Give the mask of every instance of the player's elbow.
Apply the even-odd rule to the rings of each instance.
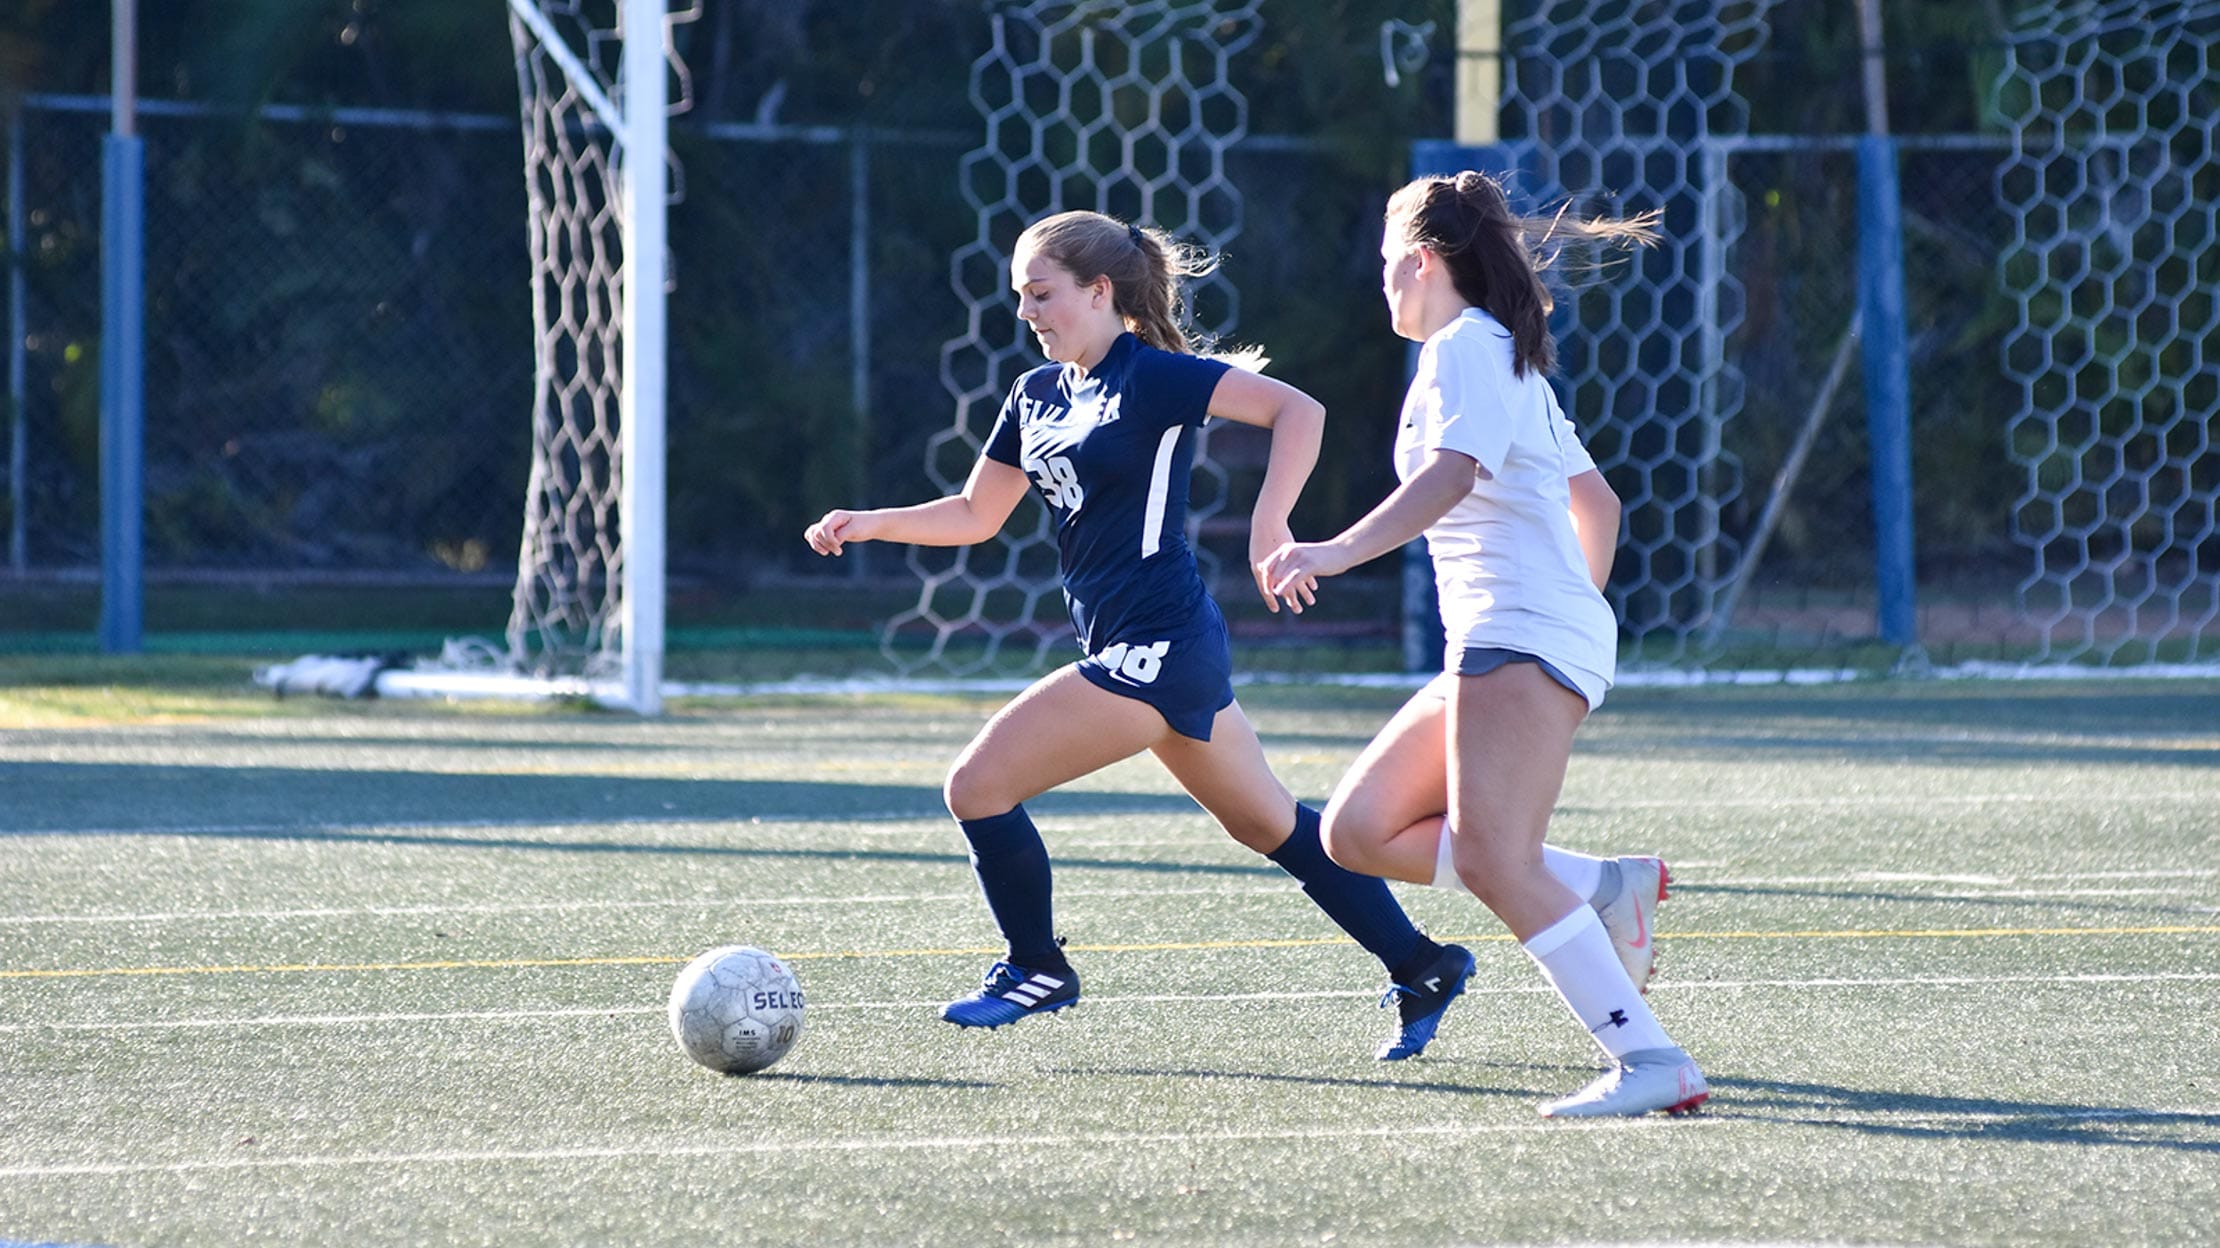
[[[1275,435],[1291,431],[1300,431],[1316,436],[1322,435],[1327,411],[1321,402],[1307,394],[1295,392],[1283,403],[1275,419],[1273,427]]]
[[[960,532],[957,544],[968,546],[983,543],[994,537],[1001,528],[1000,520],[992,520],[973,511],[967,516],[966,521]]]

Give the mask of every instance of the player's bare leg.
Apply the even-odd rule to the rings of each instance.
[[[1158,759],[1235,840],[1266,856],[1300,882],[1307,896],[1350,937],[1380,960],[1391,981],[1381,1006],[1396,1005],[1398,1026],[1375,1054],[1380,1061],[1402,1060],[1420,1055],[1433,1040],[1447,1007],[1462,993],[1473,967],[1472,955],[1462,947],[1435,943],[1415,927],[1380,878],[1353,872],[1332,860],[1324,850],[1319,812],[1298,804],[1271,771],[1253,726],[1236,702],[1217,713],[1209,742],[1173,735],[1153,747]]]
[[[1053,1013],[1077,1002],[1080,984],[1054,931],[1051,871],[1046,848],[1022,805],[1030,797],[1140,752],[1170,730],[1154,707],[1096,688],[1073,666],[1042,678],[999,711],[977,735],[952,767],[943,791],[950,810],[963,826],[983,894],[1009,947],[1008,956],[992,965],[979,992],[946,1005],[941,1017],[960,1026],[994,1028],[1026,1017]]]
[[[1460,878],[1512,930],[1570,1010],[1612,1060],[1611,1070],[1580,1092],[1542,1105],[1543,1116],[1631,1115],[1691,1110],[1709,1095],[1695,1062],[1667,1036],[1622,967],[1599,917],[1543,866],[1541,847],[1563,779],[1575,731],[1587,712],[1586,702],[1532,663],[1511,663],[1480,676],[1459,676],[1449,702],[1450,801],[1455,867]]]
[[[1414,695],[1368,745],[1342,781],[1325,813],[1325,841],[1336,860],[1353,869],[1408,882],[1462,889],[1449,854],[1447,807],[1448,685],[1459,678],[1445,675]],[[1654,912],[1671,878],[1660,858],[1639,856],[1599,859],[1543,845],[1542,857],[1550,872],[1596,909],[1632,982],[1646,990],[1654,969]]]
[[[1147,704],[1100,689],[1071,664],[1037,681],[998,711],[971,741],[952,767],[943,789],[950,810],[959,820],[991,817],[1058,786],[1140,753],[1171,733],[1160,713]]]
[[[1432,685],[1410,698],[1371,741],[1345,775],[1325,809],[1325,840],[1332,857],[1350,869],[1404,882],[1432,884],[1448,796],[1446,700]]]

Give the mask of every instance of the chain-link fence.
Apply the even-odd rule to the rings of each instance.
[[[523,185],[514,118],[278,110],[248,119],[187,106],[149,106],[141,126],[147,153],[147,568],[152,585],[361,583],[500,587],[513,583],[529,459],[533,361]],[[961,308],[947,286],[946,257],[970,228],[952,176],[963,137],[944,133],[730,125],[676,129],[672,140],[687,196],[671,222],[671,541],[680,576],[741,586],[799,563],[795,535],[828,499],[921,494],[924,437],[943,420],[935,358]],[[8,532],[20,549],[0,614],[0,639],[76,629],[79,621],[25,608],[43,586],[84,582],[98,563],[99,149],[106,101],[32,98],[20,114],[7,155],[20,199],[20,403],[9,424],[25,433],[20,459],[7,464]],[[151,632],[178,628],[157,609]]]
[[[533,376],[523,182],[513,117],[271,110],[251,118],[159,104],[146,108],[149,631],[501,630],[522,526]],[[2213,19],[2192,14],[2166,39],[2107,26],[2108,57],[2045,60],[2024,133],[1901,136],[1921,641],[1936,659],[2071,656],[2086,625],[2109,655],[2122,626],[2164,640],[2127,657],[2195,656],[2213,587],[2213,268]],[[937,493],[928,444],[952,428],[942,349],[968,325],[950,260],[980,237],[962,166],[985,132],[687,123],[671,132],[684,198],[671,214],[669,552],[673,643],[765,647],[795,636],[843,636],[848,670],[889,670],[875,643],[883,622],[918,603],[918,578],[898,551],[859,547],[839,562],[811,558],[796,536],[826,506],[910,503]],[[1667,297],[1636,309],[1659,336],[1689,341],[1691,366],[1644,358],[1575,412],[1617,487],[1655,513],[1628,532],[1672,512],[1704,519],[1619,565],[1615,596],[1646,605],[1629,638],[1695,663],[1842,658],[1877,632],[1867,428],[1855,354],[1857,171],[1848,137],[1766,134],[1761,128],[1652,135],[1666,155],[1601,143],[1598,168],[1623,184],[1654,174],[1686,200],[1675,229],[1728,244],[1674,249]],[[25,301],[7,470],[8,564],[0,581],[0,646],[91,642],[98,552],[99,148],[107,101],[32,97],[10,127],[11,249]],[[1328,450],[1295,518],[1304,535],[1348,523],[1392,487],[1385,447],[1408,356],[1378,310],[1378,229],[1395,162],[1344,140],[1243,134],[1222,155],[1244,213],[1225,271],[1241,298],[1238,340],[1263,345],[1281,375],[1328,402]],[[1245,582],[1232,529],[1199,534],[1222,555],[1218,591],[1238,632],[1396,661],[1398,578],[1390,560],[1360,571],[1302,620],[1265,616]],[[2092,200],[2141,186],[2087,183],[2132,136],[2138,97],[2187,100],[2163,118],[2181,186],[2112,252],[2089,251],[2135,315],[2075,310],[2077,238],[2127,219]],[[1641,431],[1667,400],[1686,409],[1708,374],[1721,379],[1714,438],[1649,448]],[[1202,485],[1236,518],[1254,495],[1257,448],[1220,435],[1211,448],[1225,474]],[[2062,378],[2009,355],[2047,342],[2056,363],[2083,334],[2068,314],[2107,325],[2091,349],[2122,350]],[[1653,593],[1666,547],[1705,591],[1689,610]],[[2133,618],[2150,584],[2168,586],[2155,632]],[[2028,609],[2029,584],[2067,612],[2047,623]],[[1609,372],[1610,339],[1566,353]],[[2109,96],[2087,75],[2109,65],[2133,81]],[[293,594],[293,587],[366,582],[375,593]],[[457,594],[456,606],[404,607],[413,591]],[[1631,98],[1606,81],[1580,117]]]
[[[1729,264],[1741,287],[1740,317],[1723,345],[1741,373],[1741,414],[1726,426],[1723,446],[1742,465],[1742,490],[1722,507],[1721,528],[1756,557],[1735,570],[1743,590],[1713,639],[1775,653],[1826,653],[1857,645],[1876,634],[1874,521],[1863,391],[1857,361],[1857,159],[1849,141],[1768,137],[1740,140],[1722,157],[1747,218]],[[2019,484],[2001,467],[2000,416],[2016,404],[1996,361],[2013,317],[1996,280],[1996,260],[2011,227],[1990,186],[2005,143],[1996,138],[1933,136],[1900,139],[1908,293],[1908,340],[1922,641],[1938,660],[1993,657],[2030,639],[2010,608],[2021,561],[2013,552],[2009,509]],[[1851,364],[1830,392],[1826,384],[1840,354]],[[1777,496],[1773,528],[1755,540]]]
[[[533,378],[530,293],[516,122],[505,117],[273,110],[248,119],[187,105],[148,106],[147,514],[150,633],[463,628],[498,634],[522,528]],[[936,491],[927,444],[951,427],[940,357],[968,314],[950,279],[950,259],[978,234],[958,168],[977,136],[948,131],[678,123],[671,136],[682,199],[670,216],[669,545],[675,630],[735,623],[872,632],[918,590],[899,552],[861,548],[835,565],[811,558],[796,536],[824,507],[917,501]],[[0,599],[0,644],[63,645],[89,640],[98,556],[99,151],[105,100],[32,98],[14,131],[22,197],[25,376],[20,524],[8,525],[25,550]],[[1402,352],[1370,319],[1381,186],[1356,162],[1302,141],[1261,138],[1226,152],[1227,180],[1284,189],[1259,207],[1254,234],[1228,256],[1234,282],[1271,291],[1242,332],[1343,412],[1388,410]],[[1311,510],[1336,514],[1392,481],[1373,441],[1345,428],[1347,471],[1323,475]],[[330,585],[370,586],[354,599],[315,592],[299,611],[256,609]],[[413,592],[464,591],[457,607],[395,605]],[[1228,462],[1255,469],[1254,455],[1229,436]],[[1202,535],[1218,551],[1245,550],[1232,536]],[[1230,487],[1236,503],[1254,493],[1253,475]]]
[[[515,349],[524,305],[514,124],[495,118],[365,117],[251,121],[162,108],[141,119],[147,157],[146,534],[150,568],[300,571],[479,572],[514,552],[527,431],[515,417],[530,393],[531,359]],[[18,124],[26,303],[23,425],[27,448],[15,493],[28,503],[20,533],[28,572],[72,572],[98,560],[99,146],[107,117],[80,103],[33,104]]]

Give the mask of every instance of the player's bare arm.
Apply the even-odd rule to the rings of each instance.
[[[1305,578],[1292,583],[1283,594],[1269,589],[1263,571],[1263,559],[1293,540],[1288,517],[1319,456],[1325,413],[1324,406],[1299,389],[1263,375],[1236,368],[1227,371],[1214,388],[1208,410],[1214,416],[1271,430],[1272,437],[1265,475],[1252,513],[1249,552],[1251,573],[1269,609],[1277,613],[1284,597],[1287,607],[1299,614],[1304,606],[1314,601],[1315,583]]]
[[[933,546],[959,546],[979,543],[997,534],[1029,487],[1029,479],[1021,469],[981,456],[960,493],[921,504],[896,508],[856,511],[834,509],[805,530],[805,541],[820,555],[838,556],[848,542],[887,541]]]
[[[1615,556],[1622,510],[1622,502],[1599,470],[1591,469],[1568,478],[1569,506],[1574,526],[1593,581],[1599,589],[1606,587]]]
[[[1298,581],[1333,576],[1403,546],[1440,519],[1471,491],[1482,470],[1475,460],[1458,452],[1439,449],[1430,452],[1422,467],[1365,516],[1335,538],[1319,543],[1289,543],[1268,556],[1262,565],[1269,592],[1278,593]]]

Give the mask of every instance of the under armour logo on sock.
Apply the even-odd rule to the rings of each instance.
[[[1606,1020],[1591,1029],[1591,1033],[1600,1033],[1604,1028],[1614,1026],[1623,1027],[1629,1025],[1630,1021],[1623,1010],[1613,1009]]]

